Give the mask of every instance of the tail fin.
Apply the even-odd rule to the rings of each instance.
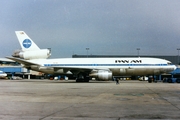
[[[23,52],[24,51],[39,50],[40,50],[40,49],[32,40],[24,31],[15,31],[17,37],[21,46]]]

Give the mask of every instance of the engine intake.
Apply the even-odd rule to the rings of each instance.
[[[94,77],[100,80],[109,81],[107,80],[112,80],[112,72],[107,70],[99,70],[95,71],[92,71],[92,74],[91,72],[89,76]]]

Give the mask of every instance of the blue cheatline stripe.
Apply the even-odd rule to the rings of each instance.
[[[168,64],[44,64],[44,66],[168,66]]]

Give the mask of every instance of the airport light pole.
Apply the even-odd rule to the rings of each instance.
[[[177,64],[179,65],[180,61],[179,63],[179,52],[180,48],[177,48],[178,52],[178,60]]]
[[[138,51],[138,57],[140,57],[139,54],[140,48],[135,49]]]
[[[86,48],[87,52],[87,59],[88,57],[88,50],[91,48]]]

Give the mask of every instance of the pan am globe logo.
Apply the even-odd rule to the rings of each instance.
[[[32,44],[31,40],[27,39],[25,39],[22,44],[23,44],[24,48],[29,48]]]

